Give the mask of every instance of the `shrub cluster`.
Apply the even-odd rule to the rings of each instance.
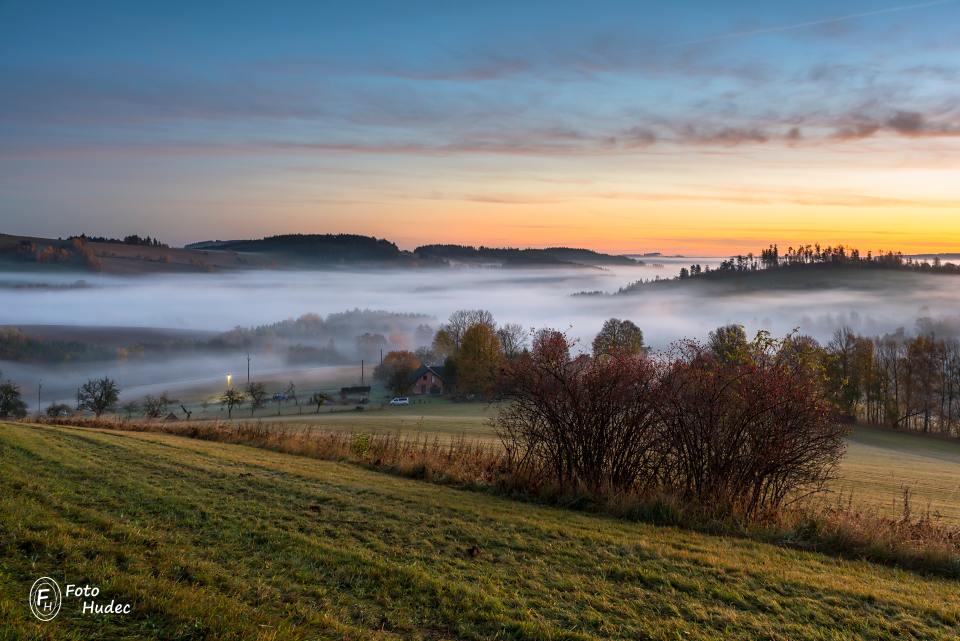
[[[778,342],[761,333],[752,343],[733,333],[715,333],[709,347],[692,341],[678,344],[670,352],[653,358],[642,351],[614,351],[596,356],[572,356],[572,344],[563,333],[547,330],[536,335],[531,352],[509,364],[503,377],[505,402],[495,421],[511,464],[529,478],[541,478],[564,491],[611,497],[619,494],[668,495],[724,516],[740,515],[751,520],[771,515],[787,502],[819,488],[830,477],[843,452],[845,428],[838,421],[825,389],[823,372],[802,341],[789,337]]]

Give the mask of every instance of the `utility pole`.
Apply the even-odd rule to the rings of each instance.
[[[361,363],[361,385],[365,384],[364,383],[364,361],[362,358]]]
[[[250,383],[250,366],[251,358],[248,352],[247,357],[247,386],[249,389]]]
[[[383,350],[384,349],[380,348],[380,365],[384,364],[383,363]]]
[[[38,403],[37,407],[38,415],[42,414],[41,394],[42,390],[42,378],[38,383]]]

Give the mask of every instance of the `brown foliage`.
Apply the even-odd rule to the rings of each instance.
[[[559,487],[599,494],[668,492],[687,502],[710,508],[722,515],[739,514],[750,519],[775,510],[787,499],[818,488],[828,479],[843,450],[844,429],[839,426],[824,393],[819,372],[791,341],[774,342],[762,335],[732,356],[729,350],[715,351],[691,342],[678,346],[673,355],[655,360],[625,349],[596,357],[570,357],[571,343],[559,332],[542,332],[536,339],[531,352],[507,367],[503,388],[509,402],[496,416],[499,433],[513,464],[549,476]]]
[[[635,352],[620,349],[600,358],[570,358],[567,338],[559,332],[544,332],[536,337],[532,352],[523,355],[506,369],[504,387],[511,402],[498,413],[497,422],[500,436],[513,463],[521,468],[543,469],[562,487],[583,489],[598,494],[631,490],[638,484],[658,478],[660,461],[655,451],[659,442],[656,406],[659,385],[652,361]]]
[[[818,489],[831,475],[844,450],[844,429],[839,425],[816,369],[798,357],[789,342],[782,344],[753,343],[745,358],[729,359],[699,345],[687,342],[662,371],[659,414],[663,424],[665,464],[664,484],[680,494],[682,498],[726,512],[735,511],[751,517],[779,508],[788,497]]]

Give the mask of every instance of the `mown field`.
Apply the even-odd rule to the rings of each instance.
[[[355,466],[173,436],[73,428],[0,424],[0,639],[955,639],[960,633],[960,582],[738,539],[717,537],[528,504],[364,470]],[[69,601],[58,618],[45,624],[33,621],[25,600],[32,581],[43,574],[62,582],[98,584],[104,597],[133,602],[131,615],[102,618],[79,614]]]
[[[857,425],[848,441],[848,449],[839,470],[839,478],[831,486],[831,499],[868,505],[884,514],[902,514],[905,488],[909,489],[911,506],[914,515],[928,511],[941,522],[960,525],[960,443]],[[444,439],[458,437],[495,441],[497,433],[489,421],[495,410],[486,403],[454,403],[441,399],[429,399],[424,402],[406,407],[371,407],[363,411],[340,411],[275,418],[265,415],[261,420],[286,426],[311,427],[328,430],[376,433],[411,433]],[[241,412],[238,420],[247,420]]]

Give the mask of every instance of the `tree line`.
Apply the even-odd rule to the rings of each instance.
[[[396,395],[407,395],[414,385],[413,374],[423,365],[433,366],[442,373],[447,390],[462,398],[493,398],[499,394],[504,370],[507,365],[529,352],[530,330],[516,323],[497,324],[491,312],[481,309],[455,311],[436,331],[430,346],[411,351],[397,350],[387,353],[382,363],[375,368],[373,376]],[[606,321],[591,345],[595,354],[623,347],[636,351],[646,350],[642,330],[631,321],[613,318]]]
[[[98,236],[88,236],[85,234],[80,234],[82,235],[69,237],[68,240],[79,239],[85,242],[110,243],[149,247],[169,248],[168,244],[162,242],[158,239],[147,236],[142,237],[137,234],[126,235],[123,239]]]
[[[822,350],[823,363],[833,391],[835,404],[845,418],[893,428],[955,437],[960,436],[960,339],[939,337],[921,321],[921,330],[916,336],[909,336],[901,329],[894,333],[872,337],[858,335],[848,327],[839,328]]]
[[[937,273],[960,274],[960,265],[942,262],[939,257],[934,257],[932,261],[920,260],[905,256],[900,252],[887,251],[862,253],[859,249],[842,246],[801,245],[795,248],[790,245],[784,253],[775,243],[757,254],[737,255],[724,260],[714,269],[696,264],[681,269],[678,279],[706,276],[717,277],[753,272],[786,269],[790,270],[823,267],[860,268],[867,269],[893,269]]]

